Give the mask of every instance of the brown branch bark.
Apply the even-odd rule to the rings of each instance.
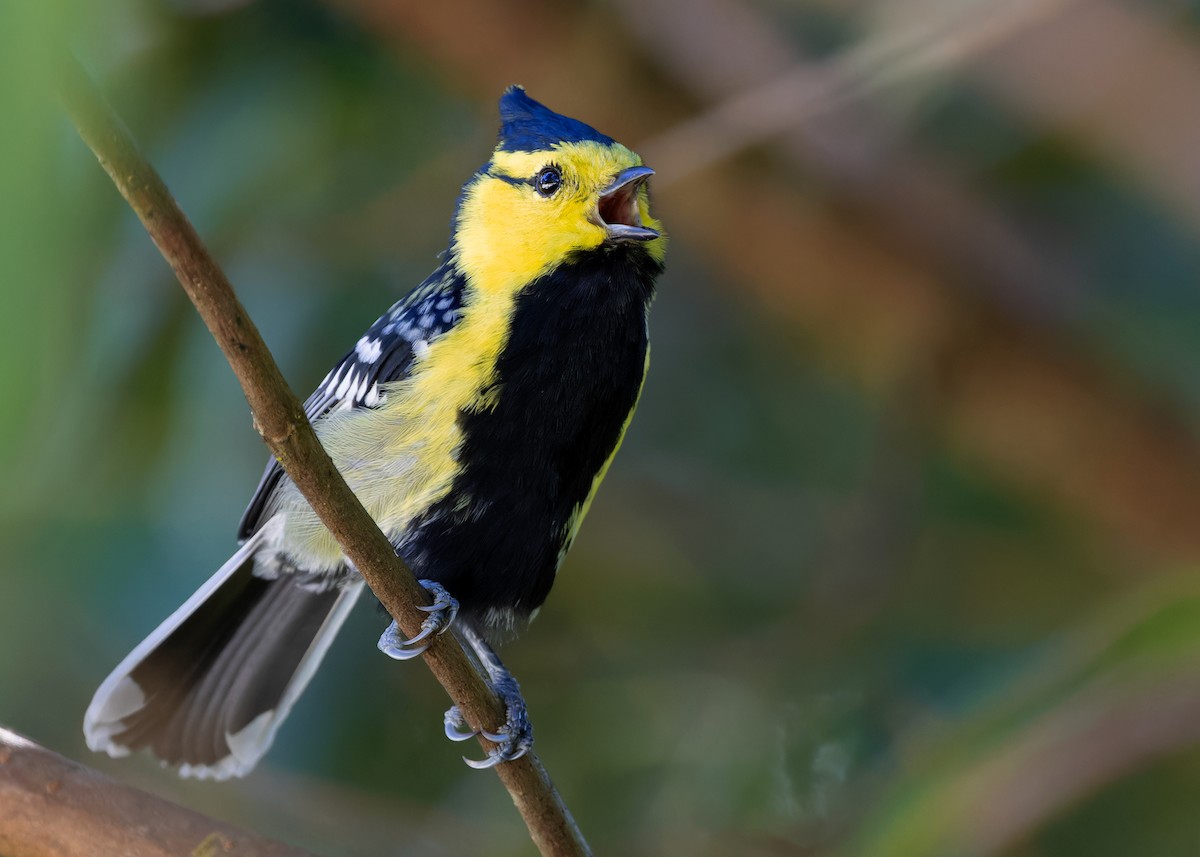
[[[251,834],[158,797],[111,780],[93,770],[50,751],[10,731],[0,728],[0,853],[9,857],[90,857],[100,854],[128,857],[224,857],[312,857],[307,851]]]
[[[226,278],[152,166],[140,154],[130,135],[75,61],[65,63],[59,88],[64,104],[78,130],[153,239],[229,361],[249,403],[260,435],[391,616],[409,636],[417,634],[424,615],[416,607],[429,602],[425,593],[343,479],[320,444],[297,399],[284,380],[272,356]],[[583,855],[591,852],[538,758],[531,754],[495,768],[526,824],[531,837],[543,855]],[[451,635],[440,636],[422,657],[472,727],[495,731],[506,721],[503,706]],[[481,737],[485,749],[493,746]]]

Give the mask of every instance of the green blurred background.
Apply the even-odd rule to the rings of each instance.
[[[395,2],[388,0],[115,0],[101,4],[8,4],[0,21],[0,278],[0,723],[128,782],[324,855],[530,854],[532,845],[498,781],[467,769],[440,733],[445,696],[421,666],[391,663],[373,649],[385,617],[360,607],[261,767],[243,782],[184,783],[142,757],[118,762],[87,753],[79,729],[90,694],[115,663],[222,562],[265,457],[233,377],[165,265],[42,85],[64,40],[92,72],[226,269],[289,379],[303,396],[372,320],[435,265],[459,185],[487,156],[496,130],[495,99],[508,83],[633,145],[657,171],[654,203],[674,238],[652,321],[655,359],[638,417],[540,619],[504,652],[530,703],[539,753],[598,853],[639,855],[1158,856],[1200,853],[1200,210],[1200,10],[1193,0],[562,0]]]

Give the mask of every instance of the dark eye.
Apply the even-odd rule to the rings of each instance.
[[[560,171],[554,167],[545,167],[534,178],[533,183],[535,188],[539,194],[548,197],[554,194],[560,186],[562,181]]]

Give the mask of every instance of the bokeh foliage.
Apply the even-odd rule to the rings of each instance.
[[[116,762],[87,755],[78,727],[91,692],[115,662],[222,562],[265,457],[233,379],[156,252],[46,93],[56,50],[69,43],[91,69],[223,264],[294,386],[303,395],[379,313],[434,266],[460,182],[487,156],[500,86],[510,82],[644,150],[659,172],[656,201],[674,239],[653,320],[654,364],[637,420],[541,618],[505,652],[530,701],[540,753],[599,854],[1195,855],[1200,711],[1199,478],[1200,187],[1174,142],[1200,125],[1200,111],[1171,109],[1200,83],[1200,13],[1193,3],[1021,2],[1026,20],[981,41],[1006,4],[991,2],[566,2],[394,4],[378,0],[121,0],[102,4],[8,4],[0,40],[6,130],[0,138],[0,398],[0,531],[5,559],[0,615],[0,721],[68,755],[200,809],[330,855],[529,853],[522,826],[497,783],[462,766],[440,732],[441,692],[421,669],[390,664],[373,650],[384,616],[361,607],[262,766],[246,782],[184,784],[144,759]],[[691,145],[744,134],[724,159],[687,168],[687,120],[782,76],[795,64],[827,82],[820,99],[800,83],[774,115],[739,114],[740,126],[695,125]],[[1038,40],[1060,31],[1084,35],[1060,43],[1056,74]],[[1105,79],[1083,76],[1089,46],[1110,57]],[[1074,84],[1081,95],[1072,111],[1050,97]]]

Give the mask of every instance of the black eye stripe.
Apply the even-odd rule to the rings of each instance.
[[[490,167],[482,171],[482,174],[497,179],[514,186],[521,186],[530,183],[528,179],[514,177],[499,171],[494,168]]]
[[[540,194],[547,197],[552,195],[561,187],[562,181],[561,171],[557,167],[551,166],[541,169],[532,178],[519,178],[500,171],[493,166],[489,165],[479,173],[497,179],[514,186],[530,185]]]

